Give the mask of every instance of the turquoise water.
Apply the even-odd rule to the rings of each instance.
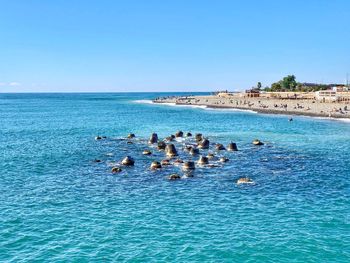
[[[350,123],[296,116],[290,123],[287,116],[266,115],[226,110],[213,110],[138,103],[134,100],[145,100],[159,96],[159,94],[117,94],[0,94],[0,262],[24,262],[41,261],[54,262],[120,261],[143,262],[350,262],[350,190],[349,186],[350,166]],[[133,132],[140,138],[147,138],[153,131],[164,137],[178,130],[201,132],[212,140],[226,144],[231,140],[237,142],[240,152],[224,153],[231,160],[221,167],[212,169],[197,169],[193,178],[170,182],[165,177],[178,168],[172,167],[154,173],[147,169],[152,158],[158,159],[162,156],[146,157],[139,154],[144,145],[138,143],[131,145],[116,139]],[[134,156],[137,164],[119,174],[111,174],[109,165],[114,161],[118,161],[127,154]],[[237,186],[234,181],[243,176],[248,176],[255,180],[255,185]],[[253,147],[250,142],[257,137],[267,143],[262,147]],[[106,140],[94,141],[97,134],[109,136]],[[102,159],[102,163],[93,163],[94,158]]]

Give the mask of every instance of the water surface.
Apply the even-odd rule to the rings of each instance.
[[[228,110],[214,110],[146,104],[134,101],[151,99],[160,95],[155,93],[113,94],[0,94],[0,262],[50,261],[69,262],[100,261],[170,262],[350,262],[349,176],[350,172],[350,123],[295,116],[293,122],[289,122],[287,116],[266,115]],[[159,172],[151,172],[147,169],[150,161],[162,157],[145,157],[139,154],[143,145],[128,145],[112,138],[120,138],[133,131],[139,138],[147,138],[153,131],[164,137],[178,130],[200,132],[221,143],[236,142],[241,151],[227,154],[231,161],[218,169],[197,169],[193,178],[171,182],[165,177],[178,168],[169,168]],[[110,164],[121,159],[126,153],[136,157],[136,165],[118,174],[110,174]],[[243,176],[249,176],[257,183],[252,186],[237,186],[234,181]],[[259,148],[253,147],[250,142],[257,137],[267,143]],[[94,141],[95,135],[107,135],[109,140]],[[92,161],[96,158],[104,161],[97,164]]]

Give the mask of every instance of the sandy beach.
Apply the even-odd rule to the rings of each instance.
[[[262,98],[262,97],[255,98],[229,97],[222,97],[214,95],[208,96],[198,96],[176,97],[167,97],[157,98],[152,101],[155,103],[174,103],[178,105],[191,105],[206,106],[212,108],[232,108],[246,110],[251,110],[262,113],[299,115],[312,116],[340,118],[350,118],[350,107],[349,103],[343,102],[322,102],[315,100],[303,100]]]

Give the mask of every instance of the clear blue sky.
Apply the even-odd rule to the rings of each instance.
[[[346,0],[240,1],[227,0],[205,1],[178,0],[174,1],[160,0],[129,0],[121,1],[93,0],[0,0],[0,92],[59,91],[206,91],[221,89],[238,90],[248,88],[260,81],[266,86],[288,74],[295,74],[298,81],[319,82],[345,82],[347,72],[350,73],[350,1]]]

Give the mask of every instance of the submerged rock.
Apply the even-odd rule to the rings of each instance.
[[[164,166],[170,165],[170,160],[166,159],[165,159],[161,161],[161,165]]]
[[[243,177],[245,178],[239,178],[236,183],[238,184],[236,185],[245,184],[254,184],[254,181],[251,179],[247,177]]]
[[[264,145],[264,143],[257,139],[255,139],[252,143],[255,145]]]
[[[103,138],[101,136],[97,136],[96,135],[95,140],[101,140]]]
[[[144,155],[150,155],[153,153],[151,151],[147,149],[148,150],[145,150],[141,153]]]
[[[112,173],[118,173],[122,171],[123,170],[119,167],[113,167],[111,170]]]
[[[186,137],[192,137],[192,133],[188,132],[186,133]]]
[[[135,138],[135,134],[131,133],[129,134],[128,134],[127,138],[130,139]]]
[[[198,164],[203,165],[210,163],[209,162],[208,158],[204,156],[200,156],[198,161],[197,162]]]
[[[203,149],[208,149],[209,147],[209,141],[208,139],[204,139],[198,143],[198,148]]]
[[[158,137],[157,133],[152,133],[149,139],[148,143],[150,144],[154,144],[158,142]]]
[[[154,170],[155,169],[160,169],[161,167],[161,163],[157,161],[153,161],[150,166],[150,169]]]
[[[168,176],[168,179],[171,180],[176,180],[181,179],[181,176],[177,174],[170,174],[172,175]]]
[[[99,159],[94,159],[95,164],[96,163],[98,163],[103,162]]]
[[[166,153],[167,156],[172,157],[179,155],[177,153],[177,151],[175,147],[174,144],[168,144],[165,149]]]
[[[219,160],[221,162],[227,162],[230,160],[228,158],[224,157],[220,157]]]
[[[177,159],[174,161],[174,165],[178,165],[183,163],[183,160],[179,159]]]
[[[230,151],[238,151],[238,149],[236,143],[230,142],[227,147],[227,150]]]
[[[126,166],[133,166],[135,162],[133,158],[129,156],[126,156],[122,161],[121,163]]]

